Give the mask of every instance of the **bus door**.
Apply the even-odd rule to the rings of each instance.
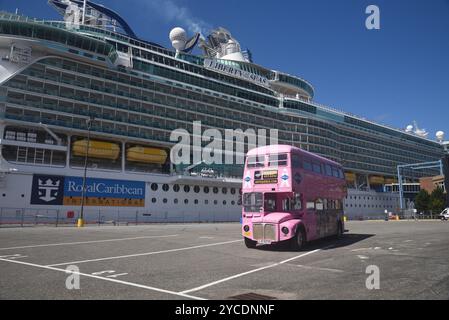
[[[334,235],[337,233],[337,229],[338,225],[337,223],[339,214],[339,210],[342,209],[339,206],[339,200],[328,200],[328,231],[327,235]]]
[[[317,198],[315,202],[316,229],[317,237],[318,238],[324,237],[328,235],[329,219],[329,215],[327,214],[327,210],[325,210],[325,199]]]
[[[305,210],[305,215],[303,219],[305,221],[305,225],[307,236],[307,240],[313,240],[318,238],[318,229],[319,231],[318,224],[318,217],[315,208],[315,201],[311,200],[306,200],[305,206],[306,212]]]

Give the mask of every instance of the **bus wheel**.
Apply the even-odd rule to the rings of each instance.
[[[257,242],[248,238],[244,237],[244,240],[246,247],[252,249],[256,247],[257,243]]]
[[[296,250],[297,251],[301,250],[305,245],[306,243],[306,238],[304,230],[302,227],[298,227],[296,233],[295,237],[294,237],[290,240],[292,241],[291,243],[292,249]]]

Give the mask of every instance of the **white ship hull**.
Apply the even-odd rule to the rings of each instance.
[[[240,186],[237,180],[233,181],[199,177],[122,173],[118,173],[103,171],[92,171],[88,173],[88,178],[100,182],[104,179],[120,181],[127,183],[137,182],[145,185],[142,201],[137,205],[128,206],[119,203],[96,205],[89,204],[84,207],[84,217],[87,223],[144,223],[187,222],[240,222],[241,212],[239,190]],[[81,206],[67,204],[45,204],[46,195],[33,187],[33,177],[82,177],[83,171],[79,169],[38,168],[19,165],[14,165],[18,172],[5,175],[0,181],[0,224],[35,223],[45,223],[74,224],[80,213]],[[349,189],[347,198],[344,203],[345,215],[350,219],[364,219],[379,218],[385,216],[384,211],[396,212],[399,202],[397,194]],[[43,200],[38,204],[32,199],[40,196]],[[179,191],[175,192],[173,186],[179,184]],[[157,191],[152,189],[153,183],[158,185]],[[163,184],[168,184],[168,191],[164,191]],[[189,186],[189,193],[184,188],[185,184]],[[209,193],[205,193],[205,187],[209,189]]]

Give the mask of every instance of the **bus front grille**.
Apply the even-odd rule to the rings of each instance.
[[[263,240],[263,225],[261,224],[253,224],[253,238],[256,240]]]
[[[275,225],[271,224],[266,224],[264,227],[264,239],[266,240],[270,240],[275,241],[276,239]]]
[[[253,224],[253,239],[256,240],[265,240],[276,241],[276,229],[275,225],[271,224]]]

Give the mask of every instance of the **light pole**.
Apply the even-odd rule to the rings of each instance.
[[[80,216],[77,222],[77,226],[79,227],[83,227],[84,225],[84,206],[86,190],[86,180],[87,172],[88,156],[90,144],[90,131],[92,123],[94,119],[95,118],[91,117],[90,118],[86,120],[87,128],[88,131],[87,136],[87,143],[85,156],[84,163],[84,171],[82,185],[81,199],[81,203]]]

